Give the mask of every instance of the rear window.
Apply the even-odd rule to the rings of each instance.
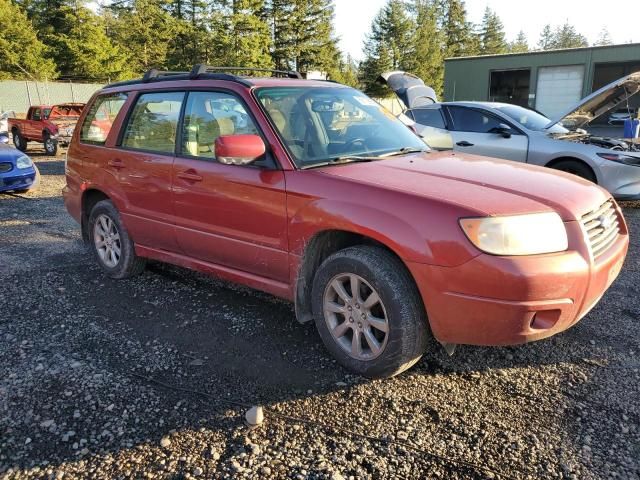
[[[447,129],[440,109],[436,108],[423,109],[415,109],[411,111],[413,117],[416,122],[421,125],[443,129]]]
[[[80,134],[80,142],[103,145],[105,142],[117,115],[127,99],[127,95],[124,92],[98,96],[96,101],[92,104],[83,123]]]

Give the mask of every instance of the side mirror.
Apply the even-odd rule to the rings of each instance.
[[[491,130],[493,134],[494,133],[498,134],[505,138],[510,138],[512,135],[512,131],[511,127],[503,123],[502,123],[497,127],[495,127]]]
[[[218,137],[215,142],[215,149],[217,161],[224,164],[235,165],[247,165],[255,161],[264,155],[266,151],[266,147],[261,137],[253,134],[241,134],[239,135],[223,135]]]

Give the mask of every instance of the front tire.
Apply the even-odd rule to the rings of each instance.
[[[49,156],[54,156],[57,154],[58,148],[58,144],[57,140],[53,139],[48,133],[44,133],[43,140],[45,151]]]
[[[93,252],[100,266],[112,279],[123,279],[138,275],[145,269],[146,261],[135,254],[135,246],[122,222],[118,211],[110,200],[104,200],[97,203],[91,211],[88,224],[88,230]]]
[[[12,133],[12,137],[14,146],[19,150],[23,152],[27,151],[27,140],[22,136],[18,130],[14,130]]]
[[[316,326],[325,345],[339,363],[351,371],[370,378],[381,378],[394,376],[409,368],[419,360],[425,351],[430,336],[423,302],[412,277],[399,259],[383,248],[370,246],[356,246],[339,251],[328,257],[320,266],[315,276],[312,291],[312,305]]]
[[[552,168],[558,170],[573,174],[589,181],[593,183],[597,183],[597,180],[593,172],[589,166],[579,161],[573,160],[563,160],[551,166]]]

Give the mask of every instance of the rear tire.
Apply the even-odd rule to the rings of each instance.
[[[353,372],[371,378],[381,378],[394,376],[414,365],[423,355],[430,337],[424,305],[413,278],[399,259],[383,248],[370,246],[356,246],[339,251],[328,257],[319,267],[314,279],[312,294],[312,306],[316,326],[325,345],[341,365]],[[355,286],[357,294],[352,294]]]
[[[23,152],[27,151],[27,140],[22,136],[18,130],[14,130],[12,133],[12,137],[14,146],[19,150]]]
[[[110,200],[104,200],[97,203],[91,211],[88,223],[88,237],[91,242],[93,252],[100,266],[111,278],[122,279],[139,275],[145,269],[146,261],[135,254],[135,246],[122,222],[118,211]]]
[[[46,154],[50,156],[54,156],[57,154],[58,148],[58,141],[52,138],[51,137],[49,133],[44,133],[43,138],[43,142]]]
[[[579,161],[575,160],[563,160],[551,166],[551,168],[573,174],[594,183],[597,183],[597,180],[593,172],[589,166]]]

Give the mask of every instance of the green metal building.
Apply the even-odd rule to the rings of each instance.
[[[551,117],[562,112],[593,91],[627,74],[640,70],[640,43],[511,54],[445,59],[445,74],[444,97],[445,101],[471,100],[505,102],[528,106],[542,112]],[[640,107],[640,99],[638,95],[632,98],[632,108]]]

